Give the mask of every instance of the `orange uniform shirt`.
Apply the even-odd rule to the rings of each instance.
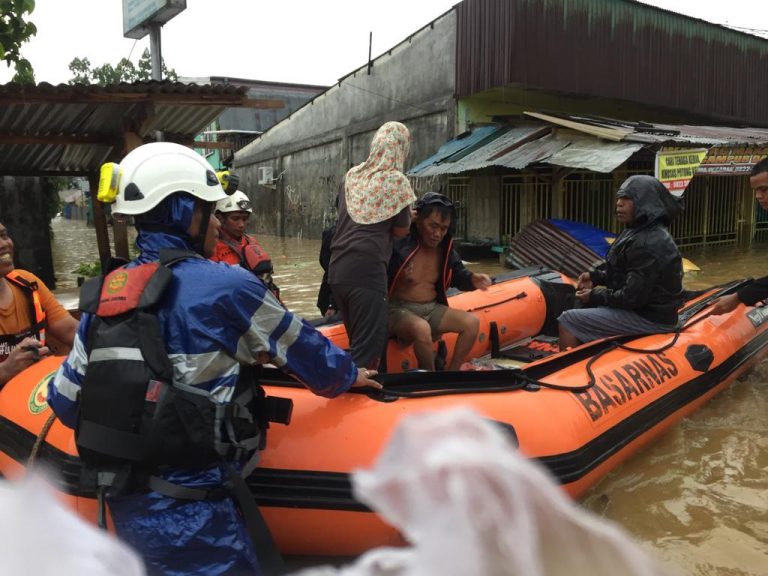
[[[6,308],[0,308],[0,335],[8,335],[20,333],[30,327],[36,321],[30,314],[31,310],[29,293],[13,283],[9,282],[13,297],[10,305]],[[40,299],[49,324],[54,323],[67,316],[69,312],[63,308],[43,282],[33,274],[24,270],[16,269],[15,271],[23,278],[31,282],[37,282]]]

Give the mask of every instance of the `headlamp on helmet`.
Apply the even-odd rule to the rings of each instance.
[[[243,212],[252,213],[252,204],[248,196],[243,191],[237,191],[231,195],[216,203],[216,212],[224,213],[237,212]]]
[[[97,200],[106,203],[111,203],[115,202],[118,192],[119,183],[121,175],[120,167],[118,164],[110,162],[102,165],[100,171],[100,176],[97,195]]]
[[[231,195],[236,191],[239,184],[239,176],[229,171],[220,171],[216,173],[216,174],[226,194]]]

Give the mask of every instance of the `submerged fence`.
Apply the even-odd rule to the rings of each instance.
[[[474,177],[453,177],[448,179],[447,195],[461,204],[457,217],[456,238],[466,238],[469,220],[476,217],[492,223],[495,217],[498,223],[498,239],[501,244],[507,244],[527,225],[539,219],[556,217],[586,223],[611,232],[618,232],[620,227],[615,218],[615,194],[618,187],[627,177],[636,174],[649,174],[648,169],[620,169],[610,175],[576,170],[562,180],[561,208],[558,214],[554,214],[553,187],[550,180],[528,173],[490,177],[496,189],[498,214],[479,214],[480,207],[474,200],[476,186]],[[681,248],[686,249],[713,246],[736,245],[745,240],[768,241],[768,212],[758,207],[755,211],[746,176],[699,176],[692,180],[684,195],[685,211],[669,228]],[[488,230],[489,236],[493,234],[493,230]]]

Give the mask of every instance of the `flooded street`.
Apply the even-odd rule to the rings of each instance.
[[[584,502],[589,509],[624,526],[647,549],[662,560],[672,574],[702,576],[755,576],[768,574],[768,364],[767,360],[753,372],[612,473],[587,496]],[[259,236],[259,241],[271,256],[275,270],[274,278],[288,307],[307,318],[318,316],[315,301],[322,274],[317,258],[320,245],[319,240]],[[685,254],[703,270],[687,276],[686,288],[698,289],[738,278],[768,274],[768,247],[760,246],[751,251],[717,250]],[[95,233],[82,223],[57,219],[52,223],[55,235],[54,258],[59,289],[71,289],[77,286],[77,275],[72,272],[79,263],[97,260]],[[497,274],[505,270],[494,261],[469,266],[476,271]]]

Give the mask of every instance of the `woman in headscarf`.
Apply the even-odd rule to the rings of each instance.
[[[410,133],[404,125],[398,122],[387,122],[375,133],[367,160],[347,171],[339,199],[339,212],[336,231],[332,243],[329,270],[329,282],[337,308],[341,314],[349,337],[351,354],[358,367],[377,369],[386,342],[387,294],[387,264],[391,256],[393,239],[407,235],[410,224],[410,204],[417,199],[403,171],[410,144]]]

